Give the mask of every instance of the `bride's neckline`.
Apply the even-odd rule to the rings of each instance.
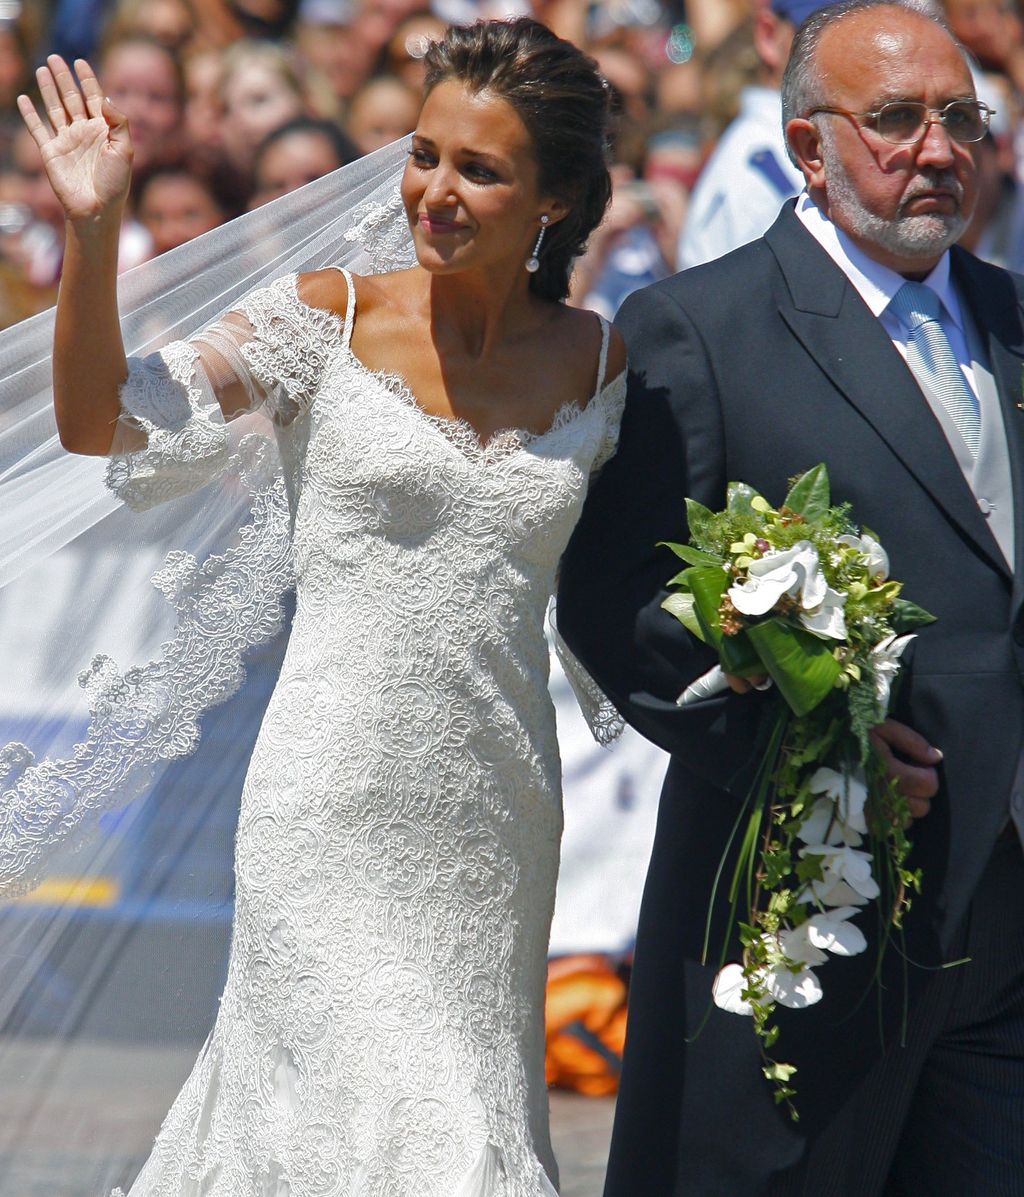
[[[457,416],[445,416],[430,411],[420,403],[406,380],[398,373],[369,367],[351,349],[351,335],[355,317],[355,287],[349,272],[340,267],[334,267],[345,277],[348,288],[348,310],[343,321],[336,312],[309,304],[299,296],[297,275],[290,276],[290,293],[298,305],[318,323],[326,319],[347,362],[360,373],[371,380],[429,425],[435,427],[458,449],[471,458],[494,460],[526,450],[572,424],[587,411],[610,384],[604,377],[605,356],[608,332],[602,320],[602,350],[597,387],[585,403],[571,398],[558,406],[549,425],[539,433],[521,426],[499,427],[485,440],[468,418]]]

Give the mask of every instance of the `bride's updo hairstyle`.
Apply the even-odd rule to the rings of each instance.
[[[510,21],[487,21],[464,27],[453,27],[426,52],[425,95],[442,82],[458,81],[475,94],[485,92],[503,99],[516,111],[531,136],[538,168],[540,192],[558,198],[571,207],[566,217],[547,228],[538,271],[530,276],[531,291],[544,298],[557,301],[567,297],[573,261],[585,248],[587,238],[602,219],[612,194],[606,159],[610,93],[593,60],[531,18]]]

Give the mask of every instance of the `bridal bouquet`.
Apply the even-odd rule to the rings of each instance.
[[[875,536],[852,525],[848,505],[832,506],[826,467],[820,464],[795,480],[778,510],[743,482],[729,484],[726,509],[716,513],[687,499],[691,543],[666,545],[687,565],[669,583],[677,588],[662,605],[690,631],[717,650],[720,662],[679,696],[681,706],[727,688],[726,674],[769,679],[777,693],[766,750],[732,838],[739,837],[738,859],[729,888],[731,919],[743,948],[742,962],[726,963],[724,948],[713,990],[714,1002],[723,1009],[752,1017],[776,1101],[786,1103],[794,1119],[794,1066],[770,1055],[779,1030],[772,1020],[777,1005],[800,1009],[818,1002],[823,993],[817,970],[833,956],[851,956],[866,950],[866,938],[854,920],[868,902],[880,901],[889,932],[897,927],[921,878],[906,868],[908,809],[869,741],[869,730],[886,718],[891,692],[911,630],[934,618],[900,595],[902,584],[889,578],[887,555]]]

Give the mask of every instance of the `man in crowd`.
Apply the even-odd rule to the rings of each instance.
[[[618,317],[629,351],[630,385],[618,454],[599,477],[562,565],[558,623],[567,641],[629,721],[672,753],[641,916],[630,1001],[630,1022],[605,1197],[943,1197],[1024,1193],[1024,597],[1024,417],[1020,409],[1024,368],[1023,280],[955,247],[978,191],[975,148],[988,127],[962,50],[938,20],[892,0],[844,0],[811,16],[798,33],[782,86],[787,140],[806,187],[759,241],[631,296]],[[730,835],[744,804],[772,699],[734,678],[734,691],[679,708],[675,698],[715,657],[660,606],[678,562],[657,542],[686,540],[685,497],[721,509],[728,480],[741,478],[778,503],[791,476],[826,461],[836,501],[850,501],[855,520],[879,533],[906,593],[938,617],[914,642],[894,716],[873,731],[875,747],[910,805],[911,867],[924,877],[899,942],[880,955],[880,912],[859,919],[870,940],[866,953],[830,963],[823,1001],[805,1010],[779,1010],[780,1057],[796,1064],[798,1124],[774,1103],[750,1019],[710,1006],[717,959],[702,965],[705,925],[719,865],[731,876]],[[731,923],[723,884],[710,912],[717,944]]]
[[[758,82],[741,90],[739,113],[723,133],[701,173],[691,198],[680,238],[677,263],[679,270],[710,261],[762,235],[777,216],[782,203],[802,190],[803,178],[788,158],[783,135],[779,89],[795,30],[806,17],[832,0],[770,0],[764,0],[755,10],[753,25],[754,46],[760,63]]]

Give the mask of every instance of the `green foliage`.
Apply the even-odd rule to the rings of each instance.
[[[793,481],[785,500],[783,506],[801,515],[809,522],[816,522],[825,518],[830,510],[830,486],[826,465],[820,463]]]

